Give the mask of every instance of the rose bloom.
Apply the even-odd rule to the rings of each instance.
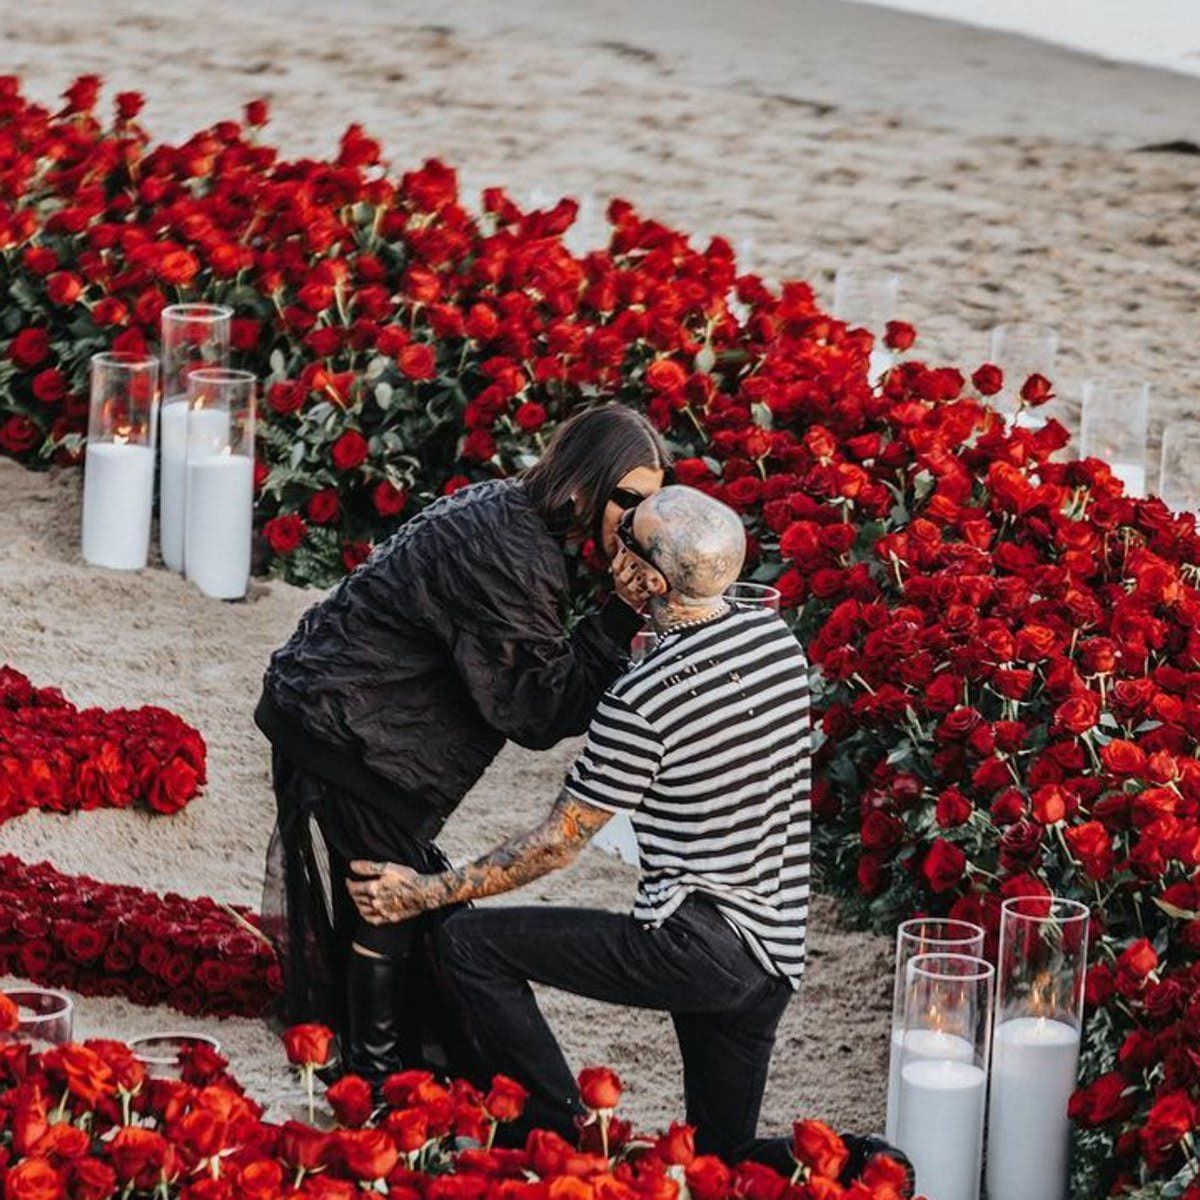
[[[673,1121],[668,1131],[659,1138],[656,1144],[656,1154],[666,1163],[685,1167],[695,1159],[695,1131],[692,1126]]]
[[[399,1154],[396,1142],[382,1129],[345,1130],[335,1135],[338,1152],[347,1170],[359,1180],[368,1181],[380,1179],[388,1175],[398,1162]]]
[[[377,484],[372,492],[372,502],[376,512],[382,517],[393,517],[400,514],[406,506],[408,501],[408,492],[395,487],[390,481],[384,480]]]
[[[50,342],[47,330],[40,328],[26,328],[18,332],[9,345],[8,357],[17,367],[28,370],[42,362],[48,354]]]
[[[890,349],[900,352],[907,351],[914,343],[916,339],[916,330],[911,324],[900,321],[887,321],[884,339]]]
[[[32,1157],[13,1166],[4,1178],[4,1200],[62,1200],[65,1194],[62,1178],[48,1159],[41,1157]]]
[[[368,453],[368,443],[364,436],[356,430],[351,429],[343,433],[332,446],[331,459],[337,470],[345,472],[355,469],[365,461]]]
[[[982,396],[990,396],[999,392],[1003,386],[1003,373],[1000,368],[990,363],[984,363],[971,375],[972,383]]]
[[[309,519],[314,523],[320,525],[329,524],[337,520],[340,510],[338,494],[335,489],[325,489],[316,493],[308,500],[305,510]]]
[[[590,1067],[581,1070],[578,1081],[580,1094],[584,1104],[593,1111],[611,1111],[617,1107],[624,1086],[617,1074],[608,1067]]]
[[[495,1075],[492,1081],[491,1087],[483,1102],[484,1107],[489,1115],[496,1121],[507,1122],[516,1120],[522,1113],[529,1094],[526,1088],[505,1075]]]
[[[948,891],[955,887],[963,876],[966,866],[966,858],[964,852],[957,846],[941,838],[934,840],[921,866],[921,872],[932,891],[939,893]]]
[[[18,1006],[6,995],[0,992],[0,1032],[8,1032],[16,1030],[18,1026]]]
[[[272,551],[278,555],[285,555],[294,551],[302,542],[307,531],[304,521],[296,514],[283,514],[267,521],[263,528],[263,534]]]
[[[434,378],[436,374],[436,357],[432,347],[423,343],[413,343],[402,348],[397,357],[397,363],[401,372],[409,378],[418,381],[426,381]]]
[[[533,432],[542,427],[547,419],[547,411],[541,404],[534,402],[525,402],[518,407],[514,415],[514,419],[521,430],[528,433]]]
[[[297,1066],[323,1065],[328,1061],[330,1049],[334,1036],[331,1030],[323,1025],[315,1023],[305,1023],[293,1026],[284,1032],[283,1037],[284,1048],[289,1062]]]
[[[828,1179],[838,1179],[849,1158],[849,1151],[838,1135],[824,1123],[814,1120],[796,1121],[793,1127],[792,1154],[797,1162],[806,1166],[816,1175]]]
[[[346,1074],[327,1089],[326,1097],[338,1121],[344,1126],[355,1127],[366,1124],[375,1108],[370,1086],[365,1080],[356,1075]]]

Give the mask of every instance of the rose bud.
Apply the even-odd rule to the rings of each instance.
[[[837,1179],[849,1160],[849,1151],[838,1135],[824,1123],[814,1120],[796,1121],[793,1127],[792,1154],[797,1162],[809,1168],[815,1175],[829,1179]]]
[[[363,1125],[370,1117],[374,1107],[370,1085],[363,1079],[356,1075],[349,1074],[344,1076],[327,1089],[326,1097],[339,1123],[348,1127],[357,1127]]]
[[[332,1031],[323,1025],[312,1023],[295,1025],[284,1032],[283,1039],[286,1054],[290,1063],[299,1066],[312,1065],[319,1066],[324,1065],[328,1060],[333,1037]]]
[[[343,1130],[336,1135],[338,1151],[347,1170],[360,1181],[371,1181],[381,1179],[388,1175],[400,1159],[396,1142],[382,1129]]]
[[[911,324],[900,321],[888,321],[885,328],[885,342],[890,349],[900,352],[908,350],[914,343],[916,339],[916,330]]]
[[[498,1122],[509,1122],[518,1119],[523,1112],[529,1093],[522,1085],[503,1075],[495,1075],[491,1087],[483,1103],[488,1115]]]
[[[616,1108],[624,1086],[615,1072],[605,1067],[591,1067],[581,1071],[578,1082],[583,1103],[592,1111],[610,1111]]]
[[[1000,368],[990,363],[984,363],[971,375],[972,383],[980,394],[984,396],[990,396],[999,392],[1003,386],[1003,373]]]
[[[656,1144],[657,1155],[667,1164],[685,1166],[691,1163],[695,1156],[695,1131],[693,1127],[679,1122],[673,1122],[668,1131],[659,1138]]]

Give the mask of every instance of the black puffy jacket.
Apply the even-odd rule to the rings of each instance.
[[[622,669],[639,617],[615,598],[565,633],[568,575],[562,540],[553,534],[517,480],[479,484],[440,500],[415,517],[303,617],[294,635],[271,659],[255,719],[274,745],[287,756],[351,793],[392,812],[412,833],[431,838],[509,738],[537,750],[585,730],[603,692]]]

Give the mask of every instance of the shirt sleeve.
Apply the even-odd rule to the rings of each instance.
[[[604,696],[589,727],[586,745],[567,775],[564,787],[569,794],[586,803],[613,812],[628,812],[638,808],[657,775],[662,758],[662,743],[657,733],[643,717],[622,700],[609,693]]]

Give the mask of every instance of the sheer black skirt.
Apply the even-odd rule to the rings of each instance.
[[[426,1062],[407,1064],[443,1071],[466,1067],[464,1042],[446,992],[436,953],[436,930],[460,905],[391,925],[373,926],[362,920],[345,887],[353,859],[393,862],[429,874],[450,865],[436,844],[416,839],[388,814],[298,766],[277,750],[273,751],[273,782],[277,805],[277,823],[268,849],[263,900],[263,929],[276,945],[282,970],[283,990],[272,1018],[282,1026],[317,1020],[340,1032],[345,1028],[347,962],[353,944],[390,959],[407,961],[405,1010],[417,1016]]]

